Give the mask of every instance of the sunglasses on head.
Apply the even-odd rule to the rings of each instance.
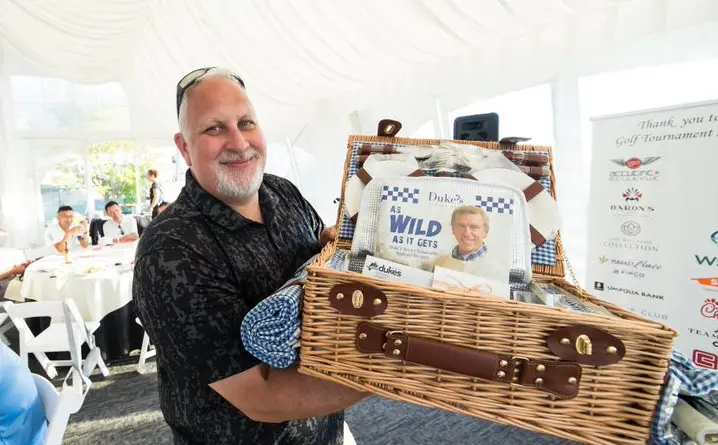
[[[204,75],[213,70],[224,70],[218,67],[206,67],[192,71],[184,76],[177,84],[176,103],[178,117],[183,98],[186,91]],[[237,75],[231,71],[225,70],[233,78],[234,78],[243,89],[246,89],[243,80]]]

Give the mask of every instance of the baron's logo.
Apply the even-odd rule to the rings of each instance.
[[[718,291],[718,277],[713,277],[715,278],[691,278],[692,281],[695,281],[702,286],[703,286],[704,289],[712,291]]]
[[[694,257],[698,265],[703,266],[714,266],[718,267],[718,256],[704,255],[694,254]],[[710,235],[711,241],[718,245],[718,230]]]
[[[638,188],[632,187],[624,191],[622,195],[623,199],[627,202],[632,201],[638,202],[639,201],[643,198],[643,194],[640,192]]]

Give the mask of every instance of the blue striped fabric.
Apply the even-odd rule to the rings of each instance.
[[[663,388],[656,410],[652,430],[652,438],[654,443],[660,445],[680,445],[670,420],[679,395],[698,397],[714,397],[713,404],[718,396],[718,372],[697,367],[686,357],[678,351],[674,350],[670,360],[668,379]]]

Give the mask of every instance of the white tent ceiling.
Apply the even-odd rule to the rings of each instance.
[[[350,132],[373,133],[380,118],[392,117],[405,123],[401,135],[407,135],[431,117],[442,121],[437,127],[447,129],[446,113],[481,99],[551,81],[557,174],[568,187],[563,201],[585,206],[585,176],[582,162],[577,75],[718,56],[718,0],[102,0],[0,0],[0,222],[12,232],[14,246],[37,240],[42,228],[37,161],[28,160],[28,151],[39,157],[79,148],[93,140],[132,137],[142,142],[169,145],[176,129],[175,84],[184,73],[201,66],[225,66],[242,75],[258,111],[263,128],[272,142],[294,141],[316,157],[318,173],[310,175],[328,208],[337,193],[346,137]],[[13,75],[48,76],[84,84],[119,82],[128,99],[130,130],[98,129],[53,134],[37,130],[15,131],[9,78]],[[583,224],[581,215],[570,218],[568,230],[580,242]],[[16,235],[35,230],[37,234]]]
[[[175,129],[174,84],[184,73],[199,66],[220,65],[235,69],[245,80],[264,121],[267,132],[278,137],[295,136],[306,123],[358,111],[368,129],[375,125],[375,113],[398,113],[409,125],[423,122],[434,113],[436,97],[442,97],[448,110],[465,104],[468,100],[550,80],[569,61],[591,62],[604,49],[629,44],[646,35],[662,33],[718,19],[718,3],[714,0],[275,0],[118,0],[97,2],[93,0],[0,0],[0,33],[18,52],[22,61],[14,61],[15,73],[31,70],[81,83],[121,82],[129,98],[133,133],[148,136],[164,135]]]

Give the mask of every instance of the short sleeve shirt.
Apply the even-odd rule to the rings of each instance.
[[[343,439],[343,413],[317,418],[273,424],[255,422],[245,416],[210,388],[208,384],[251,368],[260,363],[243,348],[240,336],[241,322],[248,310],[277,289],[308,259],[320,250],[318,238],[324,225],[312,207],[289,181],[266,173],[258,195],[264,223],[260,224],[244,218],[202,189],[188,170],[186,184],[175,203],[153,221],[140,238],[136,260],[133,295],[139,317],[157,350],[158,378],[161,408],[177,444],[340,445]]]

